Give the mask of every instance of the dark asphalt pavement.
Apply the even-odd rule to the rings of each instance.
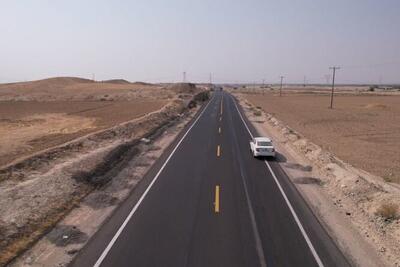
[[[193,122],[188,125],[152,168],[126,201],[119,207],[78,255],[70,266],[263,266],[349,266],[348,262],[318,221],[294,186],[276,161],[255,159],[251,155],[249,145],[251,135],[257,136],[255,129],[240,113],[241,109],[230,94],[223,92],[216,92],[208,105],[204,107]]]

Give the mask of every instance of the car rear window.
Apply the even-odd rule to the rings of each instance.
[[[260,146],[272,146],[272,143],[270,142],[264,141],[261,141],[257,142],[257,145]]]

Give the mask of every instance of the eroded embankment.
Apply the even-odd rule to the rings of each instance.
[[[139,151],[137,146],[142,138],[152,138],[187,113],[187,102],[183,100],[174,100],[160,110],[149,114],[145,116],[119,125],[109,129],[91,134],[25,159],[18,163],[0,170],[0,265],[4,265],[27,248],[49,230],[72,209],[79,204],[82,199],[95,189],[103,186],[129,162]]]

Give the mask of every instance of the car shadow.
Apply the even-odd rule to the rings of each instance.
[[[281,163],[283,163],[287,162],[287,158],[282,154],[278,152],[277,151],[275,157],[271,157],[263,156],[257,157],[258,160],[263,161],[271,161],[271,162],[273,161]]]

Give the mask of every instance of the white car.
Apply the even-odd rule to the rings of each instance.
[[[256,137],[251,140],[250,141],[250,149],[254,157],[263,156],[275,157],[275,149],[272,143],[272,140],[266,137]]]

